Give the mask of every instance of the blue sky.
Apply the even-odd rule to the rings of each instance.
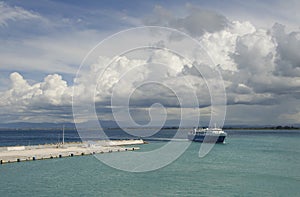
[[[219,67],[224,80],[227,96],[227,113],[225,124],[291,124],[300,123],[299,93],[300,85],[300,61],[297,53],[300,49],[300,40],[299,31],[300,17],[299,12],[300,4],[297,0],[285,1],[281,0],[251,1],[232,0],[228,1],[73,1],[35,1],[31,0],[19,1],[0,1],[0,94],[2,111],[0,123],[17,122],[72,122],[70,104],[72,88],[76,86],[88,88],[87,80],[92,84],[96,83],[91,76],[98,77],[102,63],[106,61],[106,57],[102,57],[96,62],[86,62],[85,71],[87,77],[79,76],[82,84],[74,84],[74,79],[83,58],[94,46],[104,39],[120,31],[130,28],[151,25],[169,27],[181,31],[190,35],[207,49],[208,53],[213,54],[213,60]],[[162,93],[150,90],[154,93],[143,100],[139,97],[131,99],[136,100],[141,99],[139,104],[132,102],[133,108],[132,113],[134,121],[141,122],[149,120],[148,112],[149,108],[154,101],[173,106],[167,110],[169,115],[167,120],[174,123],[179,121],[178,106],[166,102],[167,98],[153,99],[155,95]],[[178,65],[176,74],[169,79],[164,79],[168,82],[179,76],[186,75],[190,80],[195,80],[192,65],[185,67],[184,62],[159,51],[153,51],[149,56],[153,59],[157,58],[169,65]],[[108,89],[103,88],[98,100],[106,105],[96,106],[100,109],[99,118],[108,121],[113,120],[111,114],[111,107],[105,99],[111,96]],[[122,59],[111,67],[112,72],[108,74],[108,80],[114,79],[121,74],[120,66],[125,64],[128,69],[132,63],[146,61],[136,57],[134,58]],[[205,101],[200,110],[204,116],[202,119],[205,125],[210,109]],[[145,68],[144,73],[159,72],[170,72],[166,70],[149,70]],[[133,37],[119,44],[126,46]],[[179,89],[183,86],[179,82],[173,86]],[[101,84],[100,86],[107,87],[112,84]],[[186,87],[181,90],[192,88],[196,87]],[[119,46],[111,46],[112,50]],[[147,95],[142,88],[141,93]],[[102,92],[106,97],[101,97]]]

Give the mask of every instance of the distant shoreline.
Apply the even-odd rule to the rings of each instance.
[[[231,130],[229,129],[236,130],[300,130],[300,127],[295,126],[267,126],[255,127],[251,127],[243,126],[245,127],[233,126],[226,126],[221,129],[226,130]],[[43,131],[52,130],[61,130],[61,128],[54,127],[56,128],[51,127],[35,128],[25,127],[23,128],[0,128],[0,131],[8,131],[12,130],[14,131],[18,130],[22,131],[26,130],[30,130],[34,131],[39,130]],[[161,129],[166,130],[178,129],[180,127],[164,127]],[[102,128],[105,130],[118,130],[123,128],[114,127],[110,128],[109,128]],[[76,128],[72,127],[68,128],[67,126],[65,129],[66,130],[76,130]],[[154,129],[152,128],[146,128],[140,127],[142,128],[126,128],[129,129]],[[98,130],[98,128],[86,128],[86,130]],[[185,128],[180,128],[183,129],[189,129],[191,128],[183,127]],[[207,127],[202,127],[205,128]]]

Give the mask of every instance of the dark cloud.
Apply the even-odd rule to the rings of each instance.
[[[202,35],[206,32],[212,33],[223,29],[228,26],[228,20],[224,16],[211,11],[199,9],[193,9],[187,17],[174,19],[169,22],[170,26],[180,30],[187,31],[191,36],[195,36],[197,37]]]
[[[278,45],[277,48],[277,57],[276,61],[277,65],[275,74],[283,76],[295,77],[299,77],[300,75],[300,57],[299,53],[300,49],[300,32],[296,32],[286,33],[285,30],[285,26],[277,23],[272,27],[272,34]]]
[[[160,6],[156,6],[154,9],[154,14],[144,19],[144,23],[147,25],[157,25],[170,27],[186,32],[193,37],[197,37],[202,35],[206,32],[212,33],[223,29],[228,26],[229,22],[226,17],[215,12],[198,8],[191,8],[187,16],[182,17],[178,17],[178,16],[174,14]]]

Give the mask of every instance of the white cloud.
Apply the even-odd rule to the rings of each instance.
[[[86,30],[84,31],[72,32],[48,36],[40,36],[25,39],[20,42],[17,42],[13,40],[6,40],[4,47],[0,49],[0,57],[1,59],[0,66],[4,67],[8,67],[12,70],[33,71],[40,71],[48,73],[64,73],[75,74],[82,60],[92,47],[103,39],[103,34],[93,30]]]
[[[75,92],[76,99],[83,103],[89,101],[95,97],[95,101],[104,107],[110,107],[110,99],[113,92],[116,105],[126,98],[132,92],[133,107],[144,109],[153,103],[158,102],[169,107],[179,107],[180,105],[174,93],[167,88],[171,88],[182,97],[186,104],[193,105],[188,101],[192,99],[189,93],[196,91],[197,94],[207,91],[204,80],[198,77],[192,75],[186,76],[182,76],[185,64],[185,61],[175,56],[167,51],[159,50],[154,52],[149,60],[129,59],[124,56],[117,59],[106,71],[100,79],[99,76],[109,59],[100,57],[99,63],[93,64],[88,72],[87,71],[77,79],[75,85]],[[33,114],[42,111],[51,114],[51,108],[56,109],[52,112],[64,114],[65,106],[71,106],[73,87],[67,85],[66,81],[63,80],[61,76],[56,74],[45,77],[43,81],[31,85],[18,73],[12,73],[10,76],[12,87],[8,90],[1,93],[1,106],[10,109],[11,112],[26,112]],[[199,104],[205,105],[209,105],[210,99],[206,96],[202,96],[203,101]],[[146,81],[158,81],[158,84],[151,84],[141,85]],[[44,119],[53,118],[49,116]]]
[[[0,26],[7,26],[10,20],[11,21],[25,20],[36,19],[41,18],[37,13],[31,12],[24,9],[20,7],[14,6],[16,7],[12,7],[7,4],[4,2],[0,2]]]
[[[199,40],[200,43],[204,48],[210,56],[214,63],[220,66],[223,70],[236,71],[237,67],[236,63],[232,59],[232,55],[236,47],[237,43],[237,39],[243,36],[254,33],[256,30],[254,26],[250,23],[246,21],[246,22],[233,21],[228,27],[223,30],[212,33],[205,33]]]
[[[49,121],[72,120],[71,106],[73,87],[77,88],[73,95],[82,103],[95,98],[100,114],[98,116],[106,119],[110,118],[110,100],[113,92],[116,103],[121,105],[128,94],[132,93],[131,102],[136,119],[143,120],[146,109],[154,103],[158,102],[166,106],[171,119],[179,118],[178,112],[179,102],[171,90],[175,90],[185,102],[185,108],[189,108],[183,113],[194,117],[198,114],[192,106],[195,104],[191,97],[191,92],[195,93],[199,100],[199,105],[207,118],[210,112],[210,99],[207,86],[195,66],[200,66],[201,72],[208,73],[211,68],[219,68],[223,77],[227,92],[229,111],[228,121],[234,123],[245,118],[254,124],[259,123],[284,120],[298,121],[299,109],[279,114],[283,107],[291,109],[289,101],[293,101],[293,105],[299,105],[300,73],[300,61],[298,53],[300,49],[299,31],[286,33],[284,26],[277,24],[271,29],[255,27],[250,21],[229,21],[225,17],[213,12],[198,10],[194,10],[188,15],[179,17],[161,7],[156,7],[157,17],[146,22],[150,24],[157,24],[174,27],[184,31],[195,37],[211,57],[215,65],[206,66],[196,62],[192,65],[184,59],[165,50],[154,50],[146,55],[128,56],[118,57],[115,62],[108,67],[100,78],[100,74],[111,60],[109,56],[114,50],[115,43],[98,58],[97,62],[87,62],[91,66],[87,69],[83,70],[72,86],[68,85],[61,75],[55,74],[48,75],[40,82],[29,83],[21,74],[15,72],[10,75],[11,87],[4,91],[0,92],[0,106],[4,109],[0,113],[0,117],[15,116],[16,121],[20,120],[32,121],[38,113],[38,121]],[[100,36],[98,31],[86,30],[59,35],[41,36],[22,40],[21,45],[17,45],[13,42],[6,43],[6,47],[1,49],[1,65],[8,66],[12,69],[29,70],[39,70],[49,73],[75,73],[82,59],[91,47],[103,38],[104,32]],[[143,81],[158,81],[163,85],[151,84],[143,85]],[[170,37],[171,42],[175,45],[180,43],[180,38]],[[2,24],[6,24],[8,20],[18,20],[22,18],[16,16],[9,19],[3,19]],[[206,80],[209,84],[215,81],[208,76]],[[127,38],[122,45],[128,44],[132,39]],[[14,10],[23,9],[19,8],[8,8]],[[1,3],[2,7],[8,5]],[[160,46],[165,46],[161,41]],[[173,88],[168,90],[167,86]]]
[[[16,122],[20,121],[37,122],[57,122],[72,121],[71,105],[72,97],[72,88],[67,86],[67,82],[62,79],[62,77],[56,74],[45,77],[43,81],[30,85],[28,84],[27,80],[22,77],[19,73],[15,72],[10,75],[11,84],[11,88],[8,90],[0,93],[0,103],[1,111],[0,115],[3,119],[1,120],[4,122]]]
[[[132,92],[131,103],[135,109],[136,119],[143,119],[140,114],[152,104],[158,102],[170,109],[180,108],[180,104],[173,92],[166,87],[170,87],[177,92],[186,103],[193,102],[190,97],[191,92],[195,92],[199,100],[199,105],[206,111],[211,102],[207,87],[199,72],[185,60],[165,50],[154,50],[145,58],[138,59],[131,57],[121,56],[112,64],[108,67],[99,79],[100,74],[110,61],[108,57],[99,57],[97,62],[91,65],[90,70],[84,70],[76,80],[74,85],[76,89],[75,96],[83,103],[94,98],[99,106],[101,117],[110,117],[105,114],[112,111],[100,111],[111,107],[110,99],[114,90],[115,105],[122,102]],[[278,63],[281,57],[279,47],[282,47],[278,35],[267,30],[257,29],[248,22],[237,22],[232,22],[227,28],[211,33],[206,33],[198,39],[207,50],[216,64],[218,64],[224,79],[227,91],[228,104],[232,106],[238,105],[263,106],[280,106],[286,98],[292,98],[296,95],[289,93],[300,88],[300,78],[293,76],[284,76],[278,75]],[[1,103],[2,107],[14,106],[10,109],[19,112],[28,112],[27,116],[32,120],[30,113],[45,112],[55,115],[67,114],[71,121],[71,100],[73,86],[68,86],[61,76],[56,74],[47,76],[42,82],[38,82],[31,85],[18,73],[11,73],[12,88],[1,93]],[[163,85],[151,84],[139,86],[144,82],[151,80],[158,81]],[[286,59],[294,63],[296,59],[285,55]],[[204,73],[207,66],[199,65]],[[207,78],[208,83],[213,82],[214,79]],[[172,117],[177,117],[178,114],[168,114]],[[45,120],[54,118],[48,115]],[[169,110],[169,113],[174,112],[179,113],[175,110]],[[285,36],[292,36],[287,34],[281,33]],[[68,108],[66,114],[64,106]],[[278,114],[277,120],[281,119]],[[235,110],[237,108],[229,107]]]

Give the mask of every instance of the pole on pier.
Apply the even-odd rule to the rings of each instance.
[[[64,124],[63,126],[63,133],[62,140],[62,144],[64,144]]]

